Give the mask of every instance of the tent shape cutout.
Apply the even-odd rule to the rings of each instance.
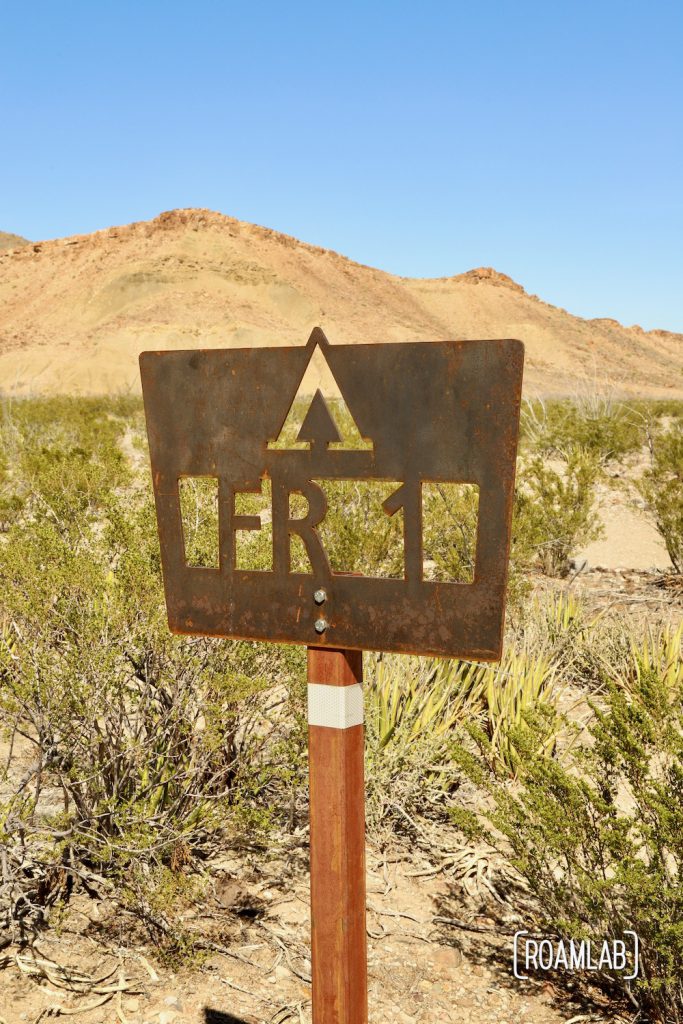
[[[329,444],[342,442],[342,438],[330,413],[321,391],[318,388],[310,405],[298,434],[297,441],[310,443],[312,449],[326,448]]]
[[[322,332],[314,330],[315,343],[291,405],[277,439],[268,441],[268,448],[278,450],[372,450],[373,444],[371,440],[363,438],[345,400],[323,351],[323,344],[328,344]]]

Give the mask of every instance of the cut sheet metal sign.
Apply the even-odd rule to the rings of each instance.
[[[392,344],[331,345],[317,327],[306,346],[142,353],[140,360],[169,623],[174,632],[347,648],[495,659],[501,652],[524,348],[516,340],[423,342]],[[389,517],[402,511],[404,569],[400,579],[334,573],[320,535],[328,505],[322,480],[389,481],[396,485],[382,507]],[[470,584],[426,579],[423,544],[423,493],[433,483],[473,484],[479,493],[474,572]],[[178,483],[185,477],[214,477],[218,480],[219,562],[214,569],[187,564]],[[331,405],[319,390],[311,397],[296,438],[289,447],[280,440],[304,375],[317,349],[335,380],[362,443],[345,448]],[[272,565],[267,572],[238,568],[236,539],[240,531],[260,530],[266,519],[239,513],[238,495],[259,493],[267,480],[271,487]],[[300,537],[310,564],[309,573],[292,570],[292,537]],[[292,513],[292,494],[305,497],[305,512]]]

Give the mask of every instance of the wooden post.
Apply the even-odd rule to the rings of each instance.
[[[362,708],[362,651],[308,647],[311,925],[313,1024],[367,1024],[367,974],[364,773],[364,736]]]

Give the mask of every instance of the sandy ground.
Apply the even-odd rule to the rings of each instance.
[[[310,1023],[309,905],[305,864],[232,858],[216,870],[218,900],[233,904],[243,899],[260,908],[257,921],[246,916],[222,915],[232,933],[229,956],[213,953],[199,969],[171,971],[159,965],[148,945],[130,943],[129,924],[105,905],[81,899],[71,908],[58,933],[45,936],[38,944],[39,956],[97,977],[113,970],[113,979],[124,991],[89,1011],[85,1007],[96,1002],[98,996],[74,997],[53,981],[31,977],[27,958],[1,972],[0,1014],[8,1024],[47,1019],[39,1015],[57,1007],[63,1014],[78,1007],[81,1024],[274,1024],[289,1021]],[[499,934],[500,925],[481,907],[478,914],[462,883],[422,859],[417,852],[404,853],[402,861],[368,847],[368,887],[369,999],[371,1024],[464,1024],[468,1021],[507,1024],[560,1024],[584,1012],[581,1002],[547,984],[514,980],[512,973],[512,936]],[[439,923],[455,916],[476,930]],[[117,928],[127,934],[125,946],[116,944]],[[221,911],[207,910],[214,930]],[[599,1009],[594,1021],[615,1019],[601,1016]]]
[[[574,558],[578,565],[585,561],[587,569],[597,568],[647,570],[665,572],[673,567],[664,542],[656,527],[652,517],[645,509],[643,500],[629,487],[616,488],[611,481],[599,485],[597,491],[597,504],[604,531],[603,537],[576,551]]]

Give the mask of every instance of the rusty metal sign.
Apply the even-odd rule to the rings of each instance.
[[[142,353],[140,360],[169,624],[174,632],[345,648],[497,659],[501,652],[524,348],[516,340],[450,341],[366,345],[331,345],[317,327],[306,346]],[[404,572],[401,578],[378,578],[333,572],[319,532],[328,508],[321,480],[396,481],[399,485],[382,506],[389,517],[403,511]],[[457,583],[424,578],[422,496],[424,485],[435,482],[472,484],[480,489],[473,582]],[[219,565],[214,568],[187,565],[178,484],[184,477],[217,477],[219,509]],[[277,446],[302,378],[317,348],[321,352],[362,438],[362,446],[345,449],[323,394],[315,393],[293,446]],[[256,571],[236,567],[237,532],[260,529],[259,518],[237,513],[236,495],[258,493],[267,479],[272,493],[272,570]],[[293,536],[303,541],[312,571],[293,571],[290,550]],[[304,495],[308,508],[304,516],[292,516],[290,495]]]

